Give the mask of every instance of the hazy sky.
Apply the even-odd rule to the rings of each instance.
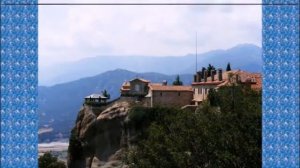
[[[101,55],[128,55],[175,56],[184,55],[195,52],[195,34],[198,33],[198,51],[199,53],[215,49],[226,49],[241,43],[251,43],[261,46],[261,6],[247,6],[242,6],[39,6],[39,60],[40,66],[51,66],[57,63],[79,60],[83,58]],[[112,1],[90,0],[86,1],[72,0],[40,0],[39,3],[68,2],[141,2],[137,0],[118,0]],[[241,0],[211,1],[183,0],[179,1],[165,0],[149,0],[144,2],[195,2],[199,3],[203,2],[216,3],[241,3]],[[261,3],[261,1],[255,0],[248,0],[247,3]]]

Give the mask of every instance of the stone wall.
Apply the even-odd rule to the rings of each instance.
[[[151,101],[152,107],[154,106],[158,106],[175,107],[180,107],[191,104],[193,97],[193,92],[187,91],[152,91],[152,96]]]

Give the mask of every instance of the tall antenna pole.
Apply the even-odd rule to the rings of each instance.
[[[196,67],[195,65],[196,71],[196,75],[197,73],[197,68],[198,70],[197,63],[197,30],[196,32]]]

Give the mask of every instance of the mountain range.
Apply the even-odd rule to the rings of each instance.
[[[126,56],[122,55],[118,56],[104,56],[106,55],[86,58],[79,61],[60,64],[50,67],[39,67],[39,85],[44,86],[50,86],[61,83],[70,82],[82,78],[92,76],[111,70],[119,68],[137,72],[155,72],[169,75],[178,74],[191,74],[195,72],[196,59],[195,54],[190,54],[183,56],[132,56],[128,55]],[[226,64],[230,62],[233,69],[241,69],[253,72],[261,72],[262,65],[261,48],[252,44],[241,44],[226,50],[215,50],[200,54],[197,55],[197,65],[199,69],[204,66],[206,66],[210,63],[217,67],[225,68]]]
[[[110,56],[102,56],[89,58],[76,62],[62,65],[48,70],[39,72],[39,86],[38,91],[39,95],[38,99],[39,127],[39,142],[45,142],[59,140],[69,137],[70,130],[74,124],[76,116],[82,106],[84,97],[93,93],[99,93],[106,89],[111,96],[111,100],[118,98],[120,94],[120,88],[123,82],[138,77],[144,78],[154,82],[161,82],[166,79],[169,84],[173,82],[177,74],[180,74],[180,77],[184,84],[189,85],[192,81],[195,70],[195,55],[188,55],[180,57],[168,57]],[[261,48],[250,44],[242,44],[227,50],[216,50],[198,55],[198,70],[211,64],[217,68],[225,68],[229,61],[232,69],[240,69],[252,72],[261,72],[262,67]]]

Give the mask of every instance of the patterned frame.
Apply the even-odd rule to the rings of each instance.
[[[3,5],[6,3],[13,3],[32,4],[37,3],[37,1],[31,0],[19,0],[13,1],[5,0],[1,2],[1,164],[1,168],[25,167],[30,168],[38,167],[37,160],[38,155],[37,150],[38,137],[37,133],[38,127],[37,102],[36,100],[38,93],[37,94],[38,75],[38,33],[38,7],[35,5]]]
[[[284,4],[286,5],[263,6],[263,37],[262,41],[263,53],[263,110],[263,141],[262,145],[263,149],[262,155],[263,157],[263,167],[299,168],[299,165],[299,111],[299,2],[295,0],[264,0],[263,2],[267,4]]]
[[[3,0],[1,3],[1,167],[6,168],[18,167],[31,168],[38,167],[37,161],[38,125],[37,105],[38,63],[38,11],[37,0]],[[263,71],[263,140],[262,144],[263,148],[263,167],[299,167],[299,59],[299,2],[295,0],[263,0],[263,53],[262,57],[264,62]]]

